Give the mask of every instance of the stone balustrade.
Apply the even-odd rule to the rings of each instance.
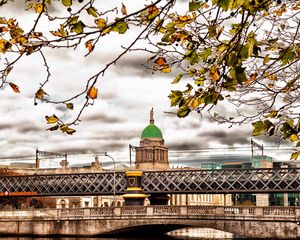
[[[11,219],[22,220],[27,220],[40,219],[49,220],[82,219],[100,219],[102,218],[107,219],[122,218],[127,219],[140,217],[147,219],[164,217],[165,218],[181,219],[182,218],[210,218],[214,217],[230,219],[250,219],[271,220],[276,218],[292,220],[293,219],[296,221],[300,220],[300,207],[266,207],[244,206],[126,206],[122,207],[112,207],[90,208],[75,208],[53,209],[39,209],[17,210],[0,210],[0,216],[1,220],[6,220],[10,221]]]

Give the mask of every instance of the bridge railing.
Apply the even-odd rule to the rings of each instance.
[[[115,219],[144,218],[154,219],[155,218],[171,218],[178,219],[182,218],[217,219],[233,219],[246,220],[252,219],[273,220],[296,221],[300,221],[300,207],[266,207],[244,206],[127,206],[123,207],[112,207],[90,208],[75,208],[53,209],[37,209],[15,210],[5,210],[0,211],[0,217],[1,221],[20,220],[32,220],[36,219],[43,220],[58,220],[81,219]]]

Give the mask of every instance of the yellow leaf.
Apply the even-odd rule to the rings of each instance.
[[[171,72],[171,68],[167,65],[163,67],[160,71],[166,73],[167,73]]]
[[[264,66],[266,64],[270,61],[270,59],[269,55],[266,55],[263,60],[263,62]]]
[[[300,140],[299,139],[299,137],[295,134],[293,134],[289,136],[289,139],[293,142]]]
[[[200,99],[196,97],[194,97],[189,104],[189,108],[192,110],[195,110],[201,103]]]
[[[47,120],[47,124],[52,124],[57,123],[59,119],[53,114],[52,116],[45,116],[46,120]]]
[[[43,99],[45,94],[46,94],[42,88],[41,88],[35,93],[35,97],[38,99]]]
[[[220,76],[219,71],[217,67],[218,66],[213,65],[210,69],[210,77],[212,82],[214,82],[218,80],[219,80]]]
[[[102,32],[104,35],[110,32],[111,31],[111,27],[107,27],[109,28],[105,28]]]
[[[121,13],[124,15],[128,15],[127,14],[126,6],[122,3]]]
[[[277,76],[275,75],[269,75],[268,78],[273,81],[277,80]]]
[[[299,156],[300,152],[296,152],[292,153],[292,154],[290,158],[290,160],[295,159],[293,160],[297,160],[298,156]]]
[[[191,20],[191,18],[188,14],[187,16],[178,16],[178,20],[182,22],[186,22]]]
[[[158,58],[154,61],[157,65],[161,66],[166,64],[166,61],[164,57],[160,57]]]
[[[95,20],[95,22],[97,25],[99,29],[103,30],[106,26],[106,20],[102,18],[99,18]]]
[[[34,5],[34,8],[36,13],[40,13],[44,11],[44,8],[42,3],[38,3]]]
[[[93,87],[91,87],[88,92],[88,96],[92,99],[96,99],[97,98],[98,90],[97,88]]]
[[[85,43],[85,47],[87,48],[89,52],[92,52],[94,49],[93,40],[90,40]]]
[[[0,54],[1,52],[5,53],[11,46],[11,43],[8,41],[4,39],[0,39]]]
[[[10,87],[12,88],[15,93],[20,93],[19,87],[13,83],[9,83]]]

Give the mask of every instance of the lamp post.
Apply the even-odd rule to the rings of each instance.
[[[107,154],[109,153],[105,152],[104,154],[105,156],[110,158],[113,162],[114,169],[112,170],[114,170],[113,173],[113,191],[114,201],[115,199],[115,179],[116,181],[115,176],[116,171],[115,166],[115,161],[113,157]]]

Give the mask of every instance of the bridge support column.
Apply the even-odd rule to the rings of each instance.
[[[144,205],[144,201],[147,196],[145,193],[144,195],[141,186],[141,181],[143,172],[141,171],[128,171],[126,172],[125,172],[127,183],[126,194],[123,195],[122,198],[123,197],[125,201],[125,205],[128,206],[140,205]]]

